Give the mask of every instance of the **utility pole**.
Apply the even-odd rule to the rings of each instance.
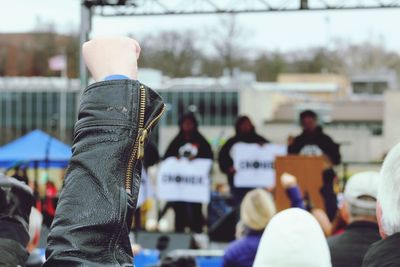
[[[82,57],[82,50],[81,48],[83,44],[87,41],[88,41],[92,26],[92,6],[90,2],[82,1],[81,6],[81,16],[80,37],[80,66],[79,64],[80,80],[81,88],[86,88],[88,84],[88,73]]]

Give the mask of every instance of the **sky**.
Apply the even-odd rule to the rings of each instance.
[[[371,41],[382,45],[391,50],[400,52],[400,9],[383,10],[339,11],[326,11],[275,13],[237,14],[237,22],[244,33],[242,38],[243,46],[252,49],[274,51],[288,51],[305,49],[317,46],[332,46],[333,40],[340,40],[351,43],[362,43],[366,41]],[[45,22],[54,21],[57,31],[64,33],[79,31],[80,19],[80,0],[0,0],[1,7],[0,12],[0,33],[11,32],[25,32],[34,29],[38,19]],[[193,30],[201,33],[199,38],[206,36],[208,31],[220,23],[221,15],[188,15],[184,16],[131,17],[115,18],[93,17],[92,36],[103,35],[125,35],[131,33],[140,41],[147,34],[165,30],[176,30],[180,31]]]

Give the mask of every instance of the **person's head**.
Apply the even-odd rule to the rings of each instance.
[[[380,173],[380,177],[378,189],[377,208],[377,217],[380,228],[381,235],[384,237],[400,232],[400,190],[399,192],[400,184],[400,143],[390,150],[383,163]]]
[[[241,221],[245,227],[251,230],[258,231],[264,230],[264,229],[268,223],[275,214],[276,213],[276,209],[274,201],[270,193],[262,189],[256,189],[247,193],[244,198],[241,204],[240,211],[240,215]]]
[[[318,126],[317,121],[318,117],[316,113],[314,111],[310,110],[306,110],[300,113],[300,123],[304,131],[309,132],[314,132],[317,128]]]
[[[290,208],[275,215],[269,223],[261,239],[257,252],[253,267],[331,267],[331,260],[328,245],[320,226],[314,217],[306,211],[298,208]]]
[[[361,172],[351,176],[346,185],[344,192],[344,200],[341,209],[342,218],[348,223],[356,221],[369,221],[376,222],[376,201],[378,190],[379,176],[379,172],[369,171]]]
[[[235,125],[236,134],[241,135],[247,135],[252,133],[255,132],[255,128],[249,117],[245,116],[241,116],[237,118]]]
[[[179,123],[180,131],[184,134],[191,134],[197,131],[198,126],[198,122],[194,114],[192,113],[186,113],[180,118]]]
[[[32,208],[31,211],[29,218],[29,232],[30,240],[27,246],[27,251],[32,252],[39,245],[41,230],[42,226],[43,218],[42,214],[35,208]]]

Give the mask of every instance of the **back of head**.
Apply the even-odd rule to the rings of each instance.
[[[262,189],[256,189],[247,193],[242,202],[241,206],[240,215],[242,223],[249,229],[257,231],[264,230],[266,226],[271,219],[276,213],[276,209],[274,201],[270,193]]]
[[[347,204],[351,217],[355,219],[359,217],[375,219],[376,209],[376,202],[378,191],[378,187],[380,176],[378,172],[370,171],[361,172],[351,176],[346,185],[344,192],[344,198]]]
[[[329,249],[324,235],[318,223],[310,213],[298,208],[292,208],[283,211],[274,216],[265,230],[258,248],[257,253],[253,267],[331,267],[331,262]]]
[[[395,233],[400,232],[400,190],[399,192],[400,184],[400,143],[393,147],[386,157],[381,168],[379,185],[378,192],[378,201],[380,208],[381,206],[382,214],[381,221],[380,221],[383,232],[387,235],[391,235]]]

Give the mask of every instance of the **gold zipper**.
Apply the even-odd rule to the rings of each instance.
[[[166,109],[165,105],[163,105],[163,107],[160,113],[150,122],[146,128],[142,129],[141,133],[139,136],[139,141],[138,148],[137,159],[141,159],[144,157],[145,143],[148,136],[150,130],[157,121],[159,121],[159,120],[164,113]]]
[[[146,95],[146,91],[143,85],[140,85],[140,104],[139,111],[138,136],[134,143],[131,155],[128,162],[125,184],[126,192],[131,193],[132,188],[132,183],[133,167],[135,166],[136,160],[142,159],[144,155],[144,149],[146,140],[149,132],[151,128],[161,117],[165,111],[165,104],[159,115],[156,116],[149,124],[145,129],[144,125],[145,113]]]

